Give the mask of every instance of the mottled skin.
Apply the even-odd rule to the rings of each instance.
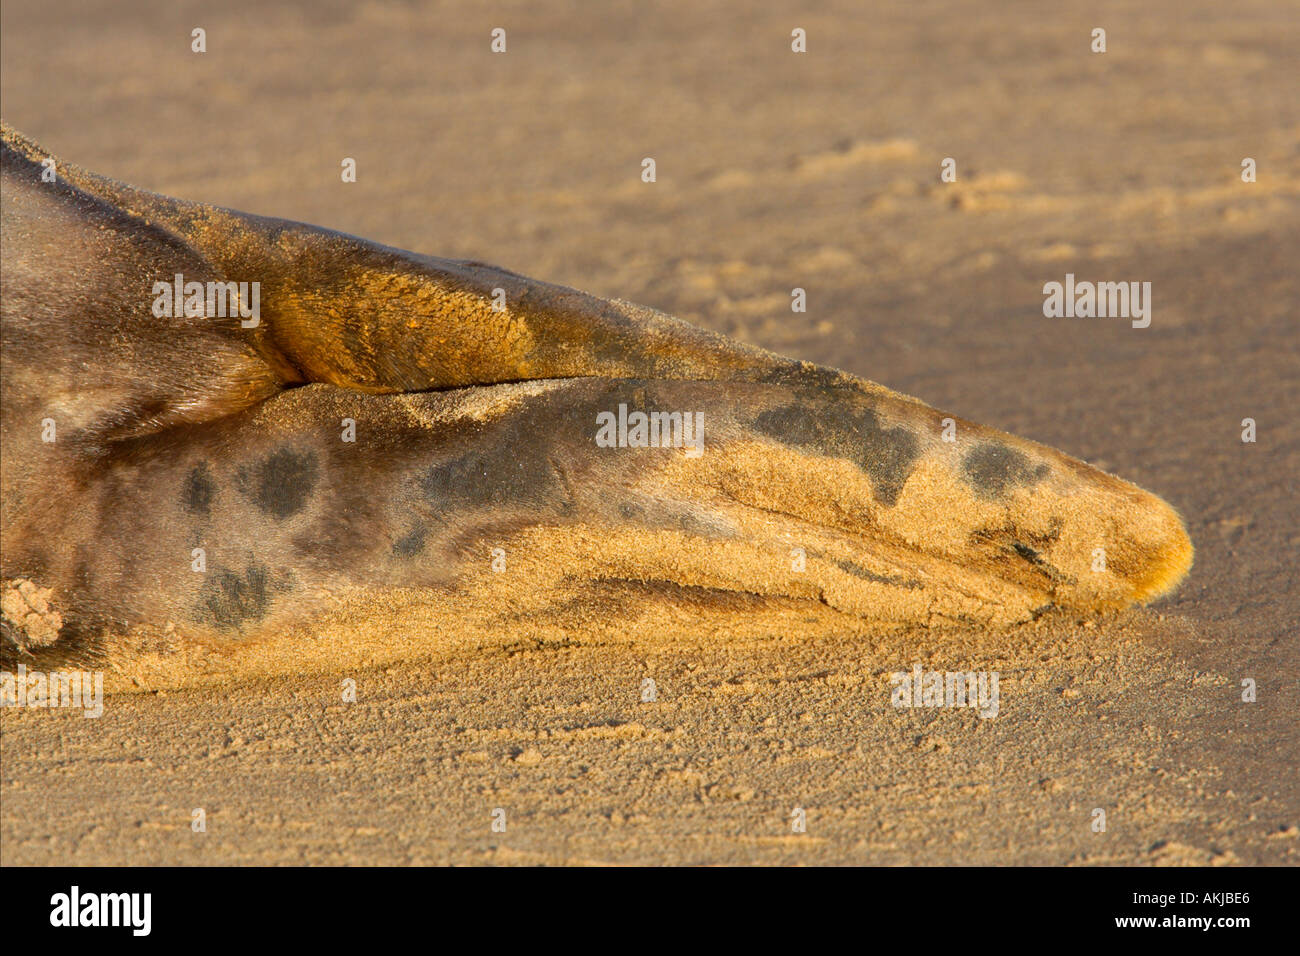
[[[416,589],[431,602],[476,602],[495,547],[504,548],[533,607],[582,582],[643,581],[816,600],[887,625],[1024,621],[1054,605],[1094,610],[1145,601],[1172,588],[1190,567],[1191,549],[1179,518],[1162,500],[1051,449],[955,418],[957,441],[942,440],[944,413],[872,383],[741,345],[639,306],[597,298],[481,264],[416,255],[314,227],[161,197],[58,163],[56,182],[41,182],[43,151],[7,126],[3,133],[2,574],[8,594],[0,650],[6,665],[111,658],[126,634],[149,628],[181,640],[225,645],[327,618],[344,595],[363,592],[379,614],[388,589]],[[179,273],[190,279],[261,282],[261,324],[245,330],[236,318],[155,318],[152,285]],[[597,448],[596,415],[619,407],[704,413],[705,454],[693,459],[676,449]],[[49,590],[48,610],[15,603],[17,586]],[[355,421],[356,441],[342,441],[345,418]],[[193,570],[194,549],[204,549],[206,570]],[[491,307],[496,288],[505,290],[505,310]],[[50,419],[58,439],[41,440]]]

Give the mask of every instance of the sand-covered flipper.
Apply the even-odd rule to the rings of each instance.
[[[323,230],[155,196],[56,163],[57,181],[42,181],[43,152],[8,128],[4,135],[3,577],[7,594],[39,594],[46,613],[6,599],[3,650],[7,660],[110,656],[140,630],[221,646],[346,617],[381,625],[393,604],[416,602],[461,609],[507,601],[525,609],[562,608],[585,587],[610,582],[642,582],[816,601],[882,625],[1009,624],[1060,606],[1089,611],[1141,603],[1174,587],[1190,566],[1192,550],[1177,514],[1159,498],[1051,449],[957,419],[872,383],[740,345],[646,309],[593,297],[481,265],[426,258]],[[259,284],[255,318],[244,290],[234,314],[159,315],[157,282]]]
[[[253,347],[285,385],[319,381],[378,394],[575,376],[754,380],[779,369],[797,369],[804,364],[729,339],[648,308],[594,296],[481,263],[424,256],[309,225],[248,214],[146,192],[57,161],[58,184],[39,181],[47,153],[11,128],[4,127],[5,179],[15,203],[74,206],[88,233],[100,229],[103,217],[128,217],[149,240],[188,251],[185,256],[160,247],[152,271],[169,282],[177,272],[200,283],[211,278],[259,283],[259,316],[255,325],[202,315],[190,321],[196,331],[230,336],[241,347]],[[54,193],[58,198],[28,199],[28,191]]]

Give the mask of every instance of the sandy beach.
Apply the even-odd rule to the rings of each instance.
[[[148,190],[328,227],[418,252],[483,260],[535,277],[648,305],[755,345],[852,372],[973,420],[1057,447],[1162,496],[1181,512],[1197,554],[1182,588],[1149,607],[1088,619],[1055,614],[1018,629],[879,632],[827,607],[744,595],[694,595],[623,586],[585,608],[579,628],[533,608],[449,624],[413,609],[391,628],[315,633],[301,667],[241,649],[238,666],[196,681],[165,673],[111,683],[103,714],[6,708],[0,715],[0,860],[12,864],[844,864],[1221,865],[1295,864],[1300,857],[1300,601],[1297,597],[1300,446],[1300,104],[1294,93],[1300,10],[1275,0],[1000,4],[975,14],[952,2],[830,3],[804,13],[689,4],[324,2],[268,9],[256,4],[49,2],[0,11],[3,118],[63,158]],[[1043,285],[1078,279],[1151,282],[1149,328],[1118,319],[1045,317]],[[999,711],[893,706],[891,674],[923,670],[997,672]],[[340,158],[356,158],[357,182],[340,182]],[[492,28],[507,29],[507,53],[489,51]],[[808,312],[791,313],[791,288],[806,289]],[[793,28],[807,30],[807,53],[791,52]],[[191,52],[193,28],[206,30],[207,53]],[[1093,28],[1106,29],[1107,52],[1091,52]],[[657,181],[642,182],[642,158],[655,158]],[[1254,159],[1257,181],[1242,182],[1242,159]]]

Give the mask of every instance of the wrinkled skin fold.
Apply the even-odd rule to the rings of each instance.
[[[56,161],[57,181],[41,181],[46,152],[5,126],[3,152],[3,635],[5,663],[111,659],[125,634],[144,627],[178,639],[227,646],[328,619],[348,595],[363,594],[378,610],[389,593],[462,607],[500,598],[503,579],[521,606],[542,607],[588,584],[647,582],[819,602],[883,626],[1012,625],[1055,607],[1090,612],[1142,603],[1173,589],[1191,566],[1192,548],[1177,513],[1158,497],[1050,448],[965,421],[864,380],[741,345],[648,309],[579,293],[482,264],[424,257],[318,228],[156,196]],[[260,282],[260,322],[246,329],[237,317],[156,317],[153,287],[179,273],[188,281]],[[595,441],[601,414],[628,411],[690,413],[702,424],[703,454],[681,447],[603,447]]]

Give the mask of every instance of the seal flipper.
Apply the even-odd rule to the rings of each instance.
[[[60,162],[60,175],[77,188],[137,220],[175,236],[229,280],[261,283],[262,322],[244,334],[285,383],[322,382],[369,392],[386,393],[583,376],[752,381],[781,370],[794,371],[804,364],[730,340],[649,308],[597,297],[481,263],[420,255],[307,224],[264,217],[150,193]],[[4,129],[6,147],[34,164],[48,154],[8,126]]]

